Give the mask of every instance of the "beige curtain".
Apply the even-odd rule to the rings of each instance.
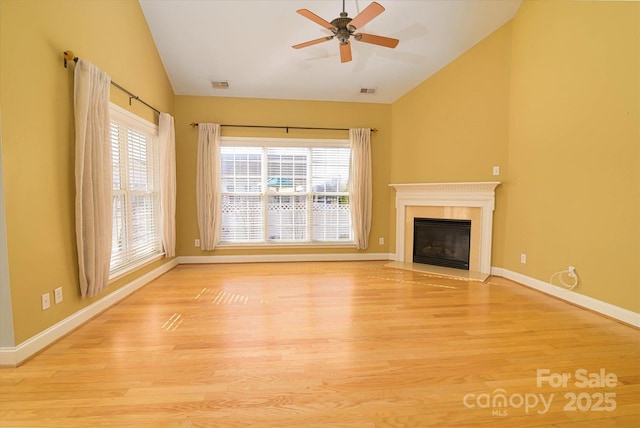
[[[159,168],[160,176],[160,197],[161,219],[161,232],[163,245],[166,257],[175,257],[176,233],[175,217],[176,209],[176,169],[174,117],[165,113],[160,113],[159,122],[159,154],[160,164]]]
[[[78,254],[80,291],[83,298],[96,296],[108,286],[112,238],[112,163],[110,139],[109,97],[110,89],[110,77],[87,61],[79,60],[75,67],[74,86],[75,143],[75,175],[76,195],[75,210],[77,250]]]
[[[354,239],[357,249],[367,249],[371,224],[372,198],[372,188],[371,155],[370,138],[371,130],[367,128],[361,128],[357,129],[350,129],[349,135],[350,137],[351,157],[350,174],[351,178],[350,199],[352,226],[354,234]]]
[[[197,169],[196,196],[197,212],[201,250],[214,250],[219,236],[219,232],[221,212],[220,171],[220,124],[200,123],[197,153]]]

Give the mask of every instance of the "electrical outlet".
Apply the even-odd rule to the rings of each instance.
[[[520,261],[522,264],[526,264],[526,257],[527,257],[525,253],[521,253],[520,257]]]
[[[379,245],[384,245],[384,237],[379,237]]]
[[[576,278],[575,267],[571,266],[569,266],[568,271],[568,276],[572,278]]]
[[[46,310],[46,309],[50,308],[50,294],[48,293],[46,293],[41,295],[41,302],[42,310]]]
[[[57,304],[61,303],[63,300],[63,292],[62,287],[57,287],[59,288],[54,289],[54,303]]]
[[[194,242],[195,243],[195,247],[200,247],[200,239],[198,239],[196,238]]]
[[[494,166],[492,171],[494,176],[496,176],[500,175],[500,167],[498,166]]]

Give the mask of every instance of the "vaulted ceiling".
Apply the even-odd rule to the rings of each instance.
[[[352,62],[340,63],[339,42],[335,39],[301,49],[293,49],[292,45],[330,35],[328,30],[295,12],[299,9],[307,9],[329,22],[338,17],[344,4],[339,0],[139,0],[175,93],[179,95],[214,96],[387,103],[392,103],[511,19],[519,7],[521,0],[377,0],[386,10],[357,31],[400,39],[395,50],[352,40]],[[370,4],[371,0],[345,0],[345,10],[352,19]],[[228,81],[228,89],[212,88],[212,81]],[[361,93],[363,88],[374,89],[376,93]]]

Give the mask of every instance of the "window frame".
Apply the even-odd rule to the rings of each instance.
[[[329,148],[333,147],[350,149],[350,140],[345,138],[335,139],[315,139],[281,138],[241,137],[221,137],[221,147],[257,147],[266,148],[271,147],[294,148],[312,148],[316,147]],[[220,247],[231,249],[236,248],[248,249],[283,248],[351,248],[356,246],[352,226],[350,228],[350,241],[313,241],[312,224],[312,206],[309,205],[307,215],[307,227],[309,234],[309,239],[305,241],[289,241],[279,242],[266,239],[259,241],[244,242],[222,241],[222,232],[220,232],[220,238],[216,245]],[[309,181],[308,186],[308,191],[300,192],[295,191],[282,194],[268,192],[266,164],[268,160],[264,159],[262,161],[265,168],[262,172],[261,189],[260,193],[262,206],[266,207],[269,196],[305,196],[312,199],[319,192],[314,192]],[[263,214],[263,237],[266,238],[268,225],[266,210]],[[223,191],[221,186],[222,196],[235,193]],[[345,192],[334,192],[349,195],[349,191]],[[219,177],[222,183],[222,167]],[[219,226],[222,228],[222,221]]]
[[[153,190],[144,192],[127,189],[117,191],[112,189],[112,204],[115,203],[115,194],[125,195],[129,202],[131,194],[151,193],[152,197],[155,223],[155,237],[156,245],[152,252],[146,255],[130,258],[114,269],[110,263],[109,280],[112,281],[134,271],[147,264],[161,258],[165,255],[162,243],[160,197],[159,164],[159,126],[144,119],[115,104],[110,101],[110,120],[109,141],[111,145],[111,124],[115,122],[144,135],[149,139],[153,147],[152,154],[152,176]],[[131,227],[132,212],[128,203],[127,205],[126,214],[129,231]],[[132,243],[131,233],[127,233],[128,244]],[[116,174],[112,159],[112,174]],[[128,169],[121,174],[128,175]],[[120,145],[124,144],[120,140]]]

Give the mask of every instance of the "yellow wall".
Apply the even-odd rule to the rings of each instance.
[[[521,5],[514,19],[392,105],[393,131],[390,176],[392,182],[501,181],[496,193],[492,265],[547,282],[554,273],[575,265],[581,281],[575,292],[640,313],[640,139],[638,122],[640,99],[640,2],[527,1]],[[493,164],[503,167],[499,178],[490,175]],[[520,253],[527,254],[527,264],[520,264]]]
[[[125,0],[0,0],[0,105],[2,113],[2,155],[10,278],[16,345],[93,302],[78,297],[74,228],[72,70],[62,68],[61,51],[71,49],[104,70],[117,82],[162,110],[175,113],[178,181],[177,252],[181,256],[298,253],[299,249],[202,252],[192,244],[198,233],[195,209],[195,176],[197,133],[188,123],[203,122],[332,127],[374,127],[381,130],[372,137],[374,173],[374,211],[369,253],[385,253],[394,248],[394,205],[389,183],[500,180],[494,223],[493,265],[545,281],[555,272],[574,264],[583,282],[575,291],[640,313],[640,229],[640,146],[638,124],[640,92],[640,3],[623,2],[524,1],[515,18],[392,105],[174,96],[137,1]],[[223,135],[274,137],[325,138],[346,137],[346,133],[296,131],[292,132],[223,128]],[[40,295],[62,285],[66,300],[46,311],[40,311]],[[112,100],[146,119],[155,120],[154,114],[136,102],[129,108],[126,96],[113,89]],[[163,262],[157,262],[111,285],[111,291]],[[357,251],[313,248],[303,252],[329,253]],[[502,168],[499,178],[490,173],[495,164]],[[527,265],[519,264],[520,252],[528,255]],[[378,245],[378,237],[386,237],[385,245]],[[608,217],[606,228],[598,223]]]
[[[474,181],[503,181],[507,173],[510,62],[511,54],[511,24],[507,23],[433,76],[402,97],[392,105],[392,119],[393,129],[390,174],[392,183],[451,182]],[[504,210],[505,199],[502,189],[498,186],[494,222],[493,265],[501,260],[504,243]],[[501,175],[497,177],[492,175],[493,166],[501,166]],[[395,208],[392,202],[389,216],[395,217]]]
[[[512,64],[508,199],[504,267],[547,282],[553,273],[575,266],[582,282],[576,292],[640,313],[640,140],[638,124],[640,96],[640,2],[615,2],[525,1],[513,21],[513,59]],[[520,264],[520,253],[527,253],[527,265]]]
[[[366,127],[377,128],[378,132],[372,134],[372,167],[375,172],[373,180],[373,216],[369,248],[363,252],[376,253],[388,253],[388,238],[384,245],[379,245],[378,237],[389,237],[388,205],[393,203],[389,198],[389,158],[391,147],[391,105],[381,104],[298,101],[288,100],[176,96],[177,210],[177,253],[182,256],[234,255],[254,254],[349,253],[361,252],[354,249],[320,248],[257,249],[243,250],[217,249],[213,252],[200,250],[194,246],[194,239],[198,237],[195,192],[196,153],[198,130],[190,126],[190,122],[206,122],[227,124],[275,125],[310,127],[330,127],[335,128]],[[236,128],[222,127],[222,136],[296,138],[348,138],[348,131],[322,131],[290,130],[288,134],[283,130]]]
[[[106,71],[115,81],[163,111],[172,112],[174,99],[172,90],[138,3],[130,0],[65,1],[61,0],[0,0],[0,103],[2,114],[2,157],[4,178],[9,270],[16,345],[85,307],[96,299],[81,300],[78,292],[74,223],[74,199],[73,66],[68,69],[63,68],[62,51],[69,49]],[[45,311],[40,310],[40,295],[59,286],[63,286],[64,302]],[[149,120],[156,120],[150,110],[134,101],[131,111]],[[111,285],[111,291],[153,267],[160,265],[161,261]],[[126,108],[128,98],[112,87],[112,100]]]

